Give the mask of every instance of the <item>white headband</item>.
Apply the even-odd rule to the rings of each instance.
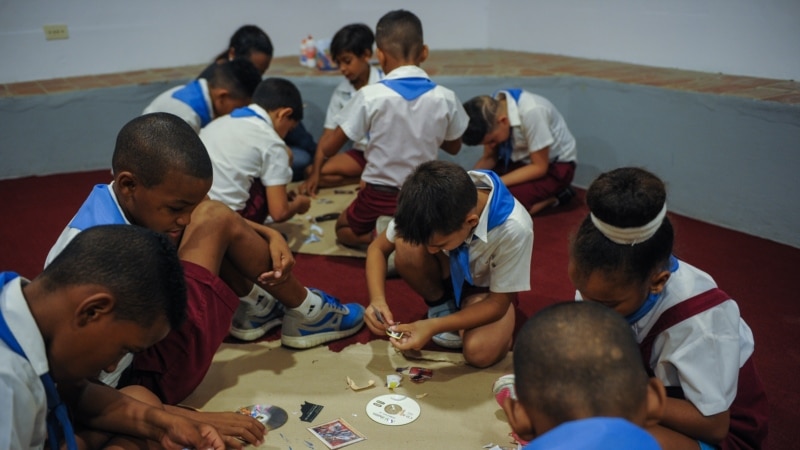
[[[606,237],[617,244],[632,245],[643,242],[651,238],[656,232],[662,224],[667,211],[666,202],[662,209],[653,220],[643,226],[637,227],[620,228],[606,223],[597,218],[594,214],[590,214],[591,219],[596,228]]]

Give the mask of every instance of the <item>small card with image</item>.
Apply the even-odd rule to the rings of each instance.
[[[357,431],[341,418],[340,418],[326,423],[308,428],[311,433],[324,442],[327,447],[333,450],[341,448],[354,443],[362,441],[366,439],[364,435]]]

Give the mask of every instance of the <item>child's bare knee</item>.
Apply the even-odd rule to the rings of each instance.
[[[504,346],[489,345],[482,343],[475,343],[473,340],[473,343],[464,342],[463,355],[467,363],[478,368],[486,368],[493,365],[505,357],[509,350]]]

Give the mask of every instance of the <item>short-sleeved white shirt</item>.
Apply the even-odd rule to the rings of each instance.
[[[47,435],[46,425],[47,401],[45,390],[40,377],[49,371],[47,356],[43,339],[22,292],[22,283],[29,282],[19,277],[8,282],[0,292],[0,309],[9,328],[25,353],[27,359],[17,354],[0,339],[0,448],[9,449],[43,449]]]
[[[202,120],[192,107],[180,100],[173,97],[173,93],[187,86],[185,85],[175,87],[164,92],[154,99],[144,110],[142,114],[161,112],[171,113],[186,121],[198,134],[202,127]],[[201,78],[197,80],[202,90],[209,116],[213,121],[214,117],[214,112],[206,79]]]
[[[362,180],[369,183],[399,188],[417,165],[438,158],[438,150],[443,142],[459,139],[468,125],[468,117],[461,103],[453,91],[439,85],[410,102],[381,82],[365,86],[356,92],[350,102],[340,111],[335,120],[349,139],[356,142],[368,137],[369,142],[365,150],[366,165],[362,175]],[[426,72],[417,66],[400,66],[385,76],[385,80],[408,78],[429,78]]]
[[[530,269],[534,236],[532,219],[527,211],[516,199],[514,208],[506,220],[492,229],[488,231],[489,207],[495,191],[491,177],[478,171],[469,171],[468,173],[478,189],[490,190],[489,197],[472,236],[465,241],[469,247],[469,263],[473,286],[489,287],[490,292],[503,293],[530,291]],[[394,220],[391,220],[386,230],[386,238],[394,244],[397,236]]]
[[[512,128],[514,146],[511,159],[514,163],[520,161],[529,163],[531,154],[549,146],[549,162],[577,162],[577,154],[575,140],[561,114],[549,100],[543,97],[523,90],[517,103],[508,91],[500,90],[495,95],[505,94],[507,102],[507,112],[510,124]]]
[[[324,129],[334,130],[339,124],[336,120],[337,115],[352,98],[357,91],[348,79],[344,78],[335,89],[331,96],[325,118]],[[370,65],[370,75],[366,85],[372,85],[383,79],[384,75],[380,69]],[[366,145],[366,139],[354,144],[354,147],[363,150]]]
[[[708,416],[728,410],[736,397],[739,369],[752,355],[754,348],[753,332],[741,318],[737,303],[732,299],[685,320],[659,334],[654,341],[649,367],[653,368],[656,377],[669,387],[681,387],[685,396],[703,415]],[[639,342],[643,341],[660,316],[670,307],[718,286],[708,274],[685,262],[679,260],[679,265],[666,284],[663,294],[651,311],[631,326]]]
[[[209,194],[209,198],[223,202],[235,211],[243,209],[249,197],[249,190],[254,180],[258,179],[265,187],[285,185],[291,181],[292,174],[287,147],[276,131],[270,118],[266,111],[255,103],[248,106],[257,116],[240,117],[224,116],[215,120],[201,130],[200,137],[207,149],[213,166],[213,182]]]

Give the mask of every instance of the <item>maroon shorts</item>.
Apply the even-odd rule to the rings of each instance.
[[[228,334],[233,315],[239,303],[239,299],[229,287],[218,277],[203,267],[186,261],[182,261],[187,287],[187,320],[180,328],[171,330],[166,338],[145,351],[135,355],[131,367],[125,374],[120,385],[141,385],[151,390],[166,404],[174,405],[184,400],[199,385],[210,367],[213,358],[220,345]]]
[[[345,154],[352,158],[357,162],[363,171],[366,165],[366,160],[364,156],[364,152],[365,151],[353,148],[346,151]]]
[[[394,216],[397,205],[397,197],[399,193],[399,189],[385,186],[380,186],[367,183],[364,188],[359,190],[355,199],[350,205],[346,211],[346,216],[349,226],[357,236],[369,233],[373,231],[378,217],[383,216]]]
[[[556,162],[549,164],[548,170],[544,176],[538,179],[528,181],[508,187],[513,196],[527,209],[530,209],[534,204],[553,197],[560,192],[569,187],[573,179],[575,171],[575,162]],[[506,170],[503,162],[499,161],[494,168],[495,172],[501,176],[518,168],[525,166],[528,163],[520,162],[511,163]]]
[[[254,179],[249,190],[249,197],[243,209],[236,211],[244,218],[260,224],[263,224],[268,215],[268,208],[265,187],[259,179]]]

